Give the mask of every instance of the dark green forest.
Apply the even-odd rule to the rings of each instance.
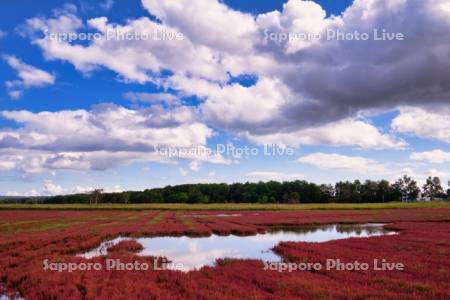
[[[392,185],[387,180],[375,181],[367,180],[363,182],[356,180],[352,182],[342,181],[332,185],[311,183],[306,181],[279,182],[275,181],[252,183],[215,184],[189,184],[149,189],[142,191],[129,191],[118,193],[97,193],[94,201],[92,193],[33,198],[19,198],[9,199],[8,202],[53,204],[76,203],[197,203],[325,203],[379,203],[395,201],[415,201],[419,197],[427,197],[432,200],[449,198],[449,191],[445,193],[438,178],[429,178],[421,190],[411,177],[404,176]]]

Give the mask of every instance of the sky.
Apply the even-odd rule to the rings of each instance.
[[[422,184],[428,176],[440,176],[445,189],[450,178],[450,5],[447,0],[319,0],[315,1],[167,0],[43,1],[17,0],[2,2],[0,12],[0,195],[17,196],[55,195],[84,192],[100,187],[108,191],[140,190],[184,183],[304,180],[332,184],[341,180],[395,180],[403,174],[411,175]]]

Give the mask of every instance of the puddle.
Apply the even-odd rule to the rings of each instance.
[[[6,291],[6,287],[2,284],[0,282],[0,300],[21,300],[25,299],[19,296],[21,295],[17,292],[13,293],[11,293],[8,295]]]
[[[9,296],[4,294],[0,294],[0,300],[22,300],[25,298],[21,298],[20,296],[13,296],[13,298],[12,298]]]
[[[118,237],[118,238],[104,242],[98,247],[90,251],[83,254],[77,256],[79,256],[88,259],[95,257],[104,256],[106,256],[108,252],[107,250],[112,247],[116,245],[122,241],[133,240],[133,238],[122,237]]]
[[[238,217],[243,215],[241,214],[202,214],[204,215],[199,214],[195,214],[193,215],[189,215],[187,216],[194,217]]]
[[[136,255],[145,256],[165,257],[175,265],[182,266],[183,271],[195,270],[207,265],[214,266],[217,259],[222,258],[257,259],[274,262],[281,261],[281,258],[270,250],[279,243],[287,241],[300,242],[323,242],[354,237],[366,237],[397,234],[396,232],[385,230],[382,224],[362,224],[358,225],[299,226],[287,228],[279,228],[270,232],[248,236],[240,236],[232,235],[224,236],[212,235],[208,237],[190,237],[186,236],[176,237],[154,237],[134,239],[145,248]],[[108,254],[107,249],[124,240],[132,240],[133,238],[120,237],[103,243],[97,249],[78,255],[88,259]]]

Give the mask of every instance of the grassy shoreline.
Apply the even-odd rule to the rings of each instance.
[[[450,208],[450,202],[437,201],[435,202],[429,202],[407,203],[398,202],[384,203],[336,203],[314,204],[248,204],[234,203],[212,204],[105,204],[98,204],[94,205],[84,204],[0,204],[0,210],[135,210],[137,211],[144,210],[223,210],[250,211],[254,210],[265,211],[286,211],[309,210],[351,210],[374,209],[399,209],[422,208]]]

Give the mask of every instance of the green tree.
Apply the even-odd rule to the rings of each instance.
[[[367,180],[361,185],[360,189],[360,193],[361,201],[364,202],[376,202],[377,200],[377,194],[379,186],[378,187],[378,182],[370,180]]]
[[[187,203],[189,199],[189,197],[187,193],[183,192],[179,192],[179,193],[170,194],[168,198],[168,202],[171,203]]]
[[[323,184],[321,185],[320,186],[320,202],[325,203],[332,202],[333,198],[335,194],[335,191],[332,185]]]
[[[130,196],[131,196],[129,192],[123,192],[122,195],[123,203],[127,204],[130,203]]]
[[[441,185],[441,182],[438,176],[433,178],[431,176],[429,177],[428,177],[424,186],[423,185],[424,195],[430,198],[430,200],[434,200],[437,197],[441,196],[444,192],[444,191]]]
[[[417,187],[417,182],[410,177],[406,175],[404,175],[404,176],[396,181],[394,185],[394,189],[398,191],[401,195],[402,196],[402,200],[413,201],[417,200],[418,194],[419,196],[420,190],[418,186]]]
[[[188,196],[188,202],[191,203],[208,203],[208,196],[204,195],[197,187],[192,187],[189,189]]]
[[[361,185],[359,181],[358,180],[354,182],[353,183],[348,181],[344,182],[340,182],[336,183],[335,187],[336,197],[337,202],[345,203],[360,202],[361,198],[360,195]]]
[[[377,200],[381,202],[385,202],[388,201],[390,195],[391,187],[389,182],[385,180],[381,180],[378,184],[377,193]]]
[[[295,192],[291,192],[285,193],[285,195],[283,197],[284,202],[287,203],[291,204],[300,203],[300,197],[299,193],[294,191]]]

